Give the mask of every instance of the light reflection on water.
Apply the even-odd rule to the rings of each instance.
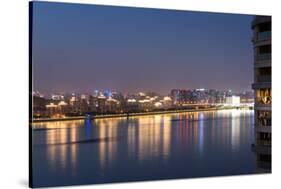
[[[117,118],[77,121],[68,121],[37,123],[33,125],[33,164],[34,182],[35,186],[43,186],[96,183],[167,178],[190,177],[256,173],[255,158],[250,148],[253,135],[253,110],[224,110],[220,111],[197,112],[144,116],[125,118]],[[243,158],[245,166],[237,166],[237,158]],[[214,167],[217,162],[221,164]]]

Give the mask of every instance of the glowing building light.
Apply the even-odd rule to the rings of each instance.
[[[68,105],[66,102],[62,101],[61,101],[57,104],[60,106],[64,106]]]
[[[161,107],[162,105],[162,103],[161,102],[157,102],[153,105],[156,107]]]
[[[150,100],[146,99],[142,100],[137,101],[140,103],[143,103],[150,102]]]
[[[81,99],[86,99],[86,95],[82,94],[81,97]]]
[[[134,99],[128,99],[127,102],[136,102],[136,100]]]
[[[162,99],[164,99],[164,101],[171,101],[172,99],[170,97],[166,96]]]
[[[106,98],[101,92],[98,97],[100,99],[105,99]]]
[[[53,103],[49,103],[51,104],[46,105],[46,108],[56,108],[58,106]]]

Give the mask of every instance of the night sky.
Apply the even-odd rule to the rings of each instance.
[[[109,89],[122,92],[153,91],[168,95],[171,89],[178,88],[183,89],[204,88],[224,90],[232,89],[237,92],[251,89],[251,84],[253,80],[253,53],[251,41],[252,33],[250,25],[252,19],[252,15],[223,14],[183,11],[151,9],[105,6],[58,3],[34,2],[33,23],[33,79],[34,89],[44,93],[49,92],[90,92],[96,89],[104,90]]]

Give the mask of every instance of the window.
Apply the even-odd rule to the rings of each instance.
[[[272,94],[271,89],[259,89],[257,90],[256,91],[256,102],[260,103],[261,104],[271,104],[272,102]]]
[[[259,75],[267,75],[271,76],[271,67],[267,67],[265,68],[260,68],[259,71]]]
[[[265,141],[271,141],[271,133],[266,133],[260,132],[259,135],[259,139]]]
[[[261,46],[257,49],[259,49],[259,54],[271,54],[271,45],[264,45],[262,46]]]
[[[259,110],[255,113],[257,113],[257,121],[259,125],[266,126],[271,126],[271,111],[261,111]]]
[[[271,22],[266,22],[268,23],[263,23],[259,25],[259,32],[264,32],[271,31]]]

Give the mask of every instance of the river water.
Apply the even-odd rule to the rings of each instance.
[[[32,127],[33,146],[32,159],[33,183],[34,187],[43,186],[53,186],[131,181],[182,178],[187,178],[257,173],[256,158],[251,149],[254,135],[254,110],[222,110],[213,111],[142,116],[126,118],[111,118],[91,120],[50,122],[35,123]]]

